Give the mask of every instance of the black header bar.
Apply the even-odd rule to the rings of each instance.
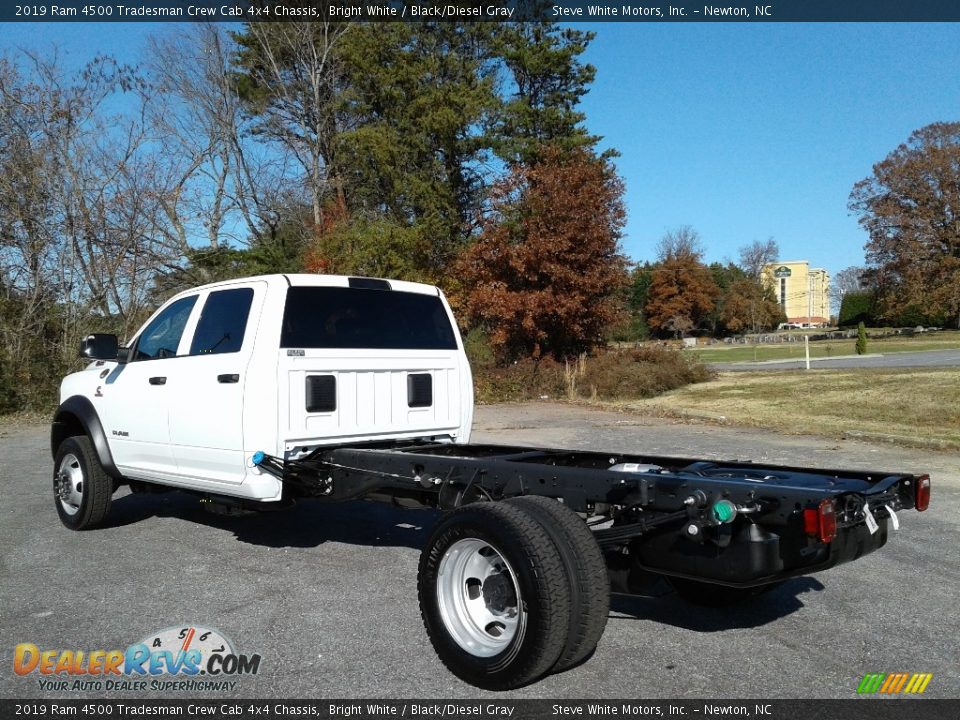
[[[714,3],[683,0],[639,2],[624,0],[445,0],[133,0],[119,2],[98,0],[38,0],[0,3],[0,22],[180,22],[203,21],[226,22],[341,21],[468,22],[553,21],[586,22],[960,22],[960,3],[956,0],[756,0],[749,2],[722,0]]]
[[[381,717],[414,720],[554,720],[578,716],[582,718],[613,717],[619,720],[694,720],[732,717],[759,720],[955,720],[960,714],[960,700],[940,700],[917,697],[913,699],[900,698],[844,700],[656,700],[642,699],[568,700],[508,700],[489,696],[485,699],[433,700],[427,699],[388,700],[376,699],[297,700],[212,698],[163,700],[130,698],[121,700],[0,700],[0,716],[7,718],[21,717],[39,720],[67,717],[107,718],[182,717],[241,720],[257,718],[313,718],[317,720],[367,720]]]

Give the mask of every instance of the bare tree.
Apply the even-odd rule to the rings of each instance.
[[[688,258],[692,258],[699,262],[703,255],[703,247],[698,232],[690,226],[684,225],[675,230],[666,232],[657,244],[657,256],[660,261]]]
[[[63,299],[104,316],[117,316],[128,332],[146,303],[154,269],[180,250],[167,246],[155,232],[158,193],[153,174],[154,161],[144,114],[149,89],[135,71],[106,57],[96,58],[76,78],[66,77],[58,66],[33,56],[34,75],[42,78],[44,98],[58,120],[45,130],[52,141],[52,166],[46,168],[48,181],[57,185],[57,211],[62,221],[57,230],[72,272],[71,282],[63,288]],[[127,112],[108,114],[107,101],[118,91],[127,95]]]
[[[42,169],[49,165],[51,139],[38,130],[50,115],[37,101],[37,93],[24,78],[12,60],[3,57],[0,61],[0,290],[3,294],[4,308],[2,327],[3,347],[14,363],[23,359],[26,342],[39,335],[43,320],[43,308],[52,301],[57,288],[48,280],[58,274],[58,249],[53,217],[54,189],[44,182]]]
[[[159,141],[166,150],[158,167],[158,184],[165,189],[160,199],[165,223],[160,229],[184,255],[201,244],[216,250],[223,240],[243,243],[278,225],[282,195],[292,193],[293,180],[283,153],[261,141],[253,141],[251,124],[245,117],[230,65],[238,49],[225,31],[215,24],[199,23],[182,32],[168,34],[152,41],[150,75],[157,89],[150,107],[150,120]]]
[[[779,248],[777,243],[772,237],[764,241],[755,241],[739,249],[740,265],[750,278],[759,282],[763,269],[767,266],[776,262],[779,257]]]
[[[21,52],[17,61],[5,58],[0,64],[0,123],[4,128],[0,149],[0,227],[4,227],[0,259],[0,285],[18,301],[18,317],[5,318],[4,329],[30,341],[26,330],[56,319],[63,329],[57,352],[65,359],[73,354],[76,330],[91,314],[107,319],[129,332],[146,303],[155,270],[177,253],[156,232],[159,205],[153,158],[143,114],[148,88],[133,70],[105,57],[96,58],[75,75],[64,74],[55,56]],[[128,112],[109,114],[107,100],[120,91],[129,95]]]
[[[850,292],[856,292],[867,289],[867,268],[860,266],[849,266],[835,274],[832,278],[829,291],[832,302],[838,312],[845,295]]]
[[[197,246],[218,247],[222,240],[244,239],[290,231],[283,207],[303,208],[302,177],[287,145],[265,142],[243,112],[229,64],[236,48],[216,26],[199,26],[189,33],[156,45],[151,83],[140,71],[100,56],[75,73],[64,72],[54,53],[19,52],[0,59],[0,308],[0,389],[45,385],[48,400],[56,390],[50,379],[74,360],[78,336],[96,326],[129,336],[165,287],[167,271],[182,269]],[[60,367],[51,370],[51,357]]]
[[[149,110],[150,119],[160,142],[168,149],[165,165],[162,169],[165,192],[160,202],[169,225],[170,238],[186,253],[192,236],[205,237],[210,247],[218,247],[226,215],[232,208],[227,186],[233,175],[232,139],[236,136],[239,103],[228,86],[225,53],[221,32],[214,25],[193,25],[190,30],[151,40],[150,65],[151,76],[156,86],[156,94]],[[192,223],[199,223],[200,228],[191,228]]]
[[[337,127],[340,74],[334,49],[339,39],[350,28],[350,23],[321,21],[282,23],[250,23],[239,39],[241,47],[239,66],[245,91],[244,99],[257,114],[256,132],[280,142],[293,156],[304,172],[315,226],[323,225],[324,199],[332,191],[339,194],[338,179],[329,170],[335,166],[335,139]]]

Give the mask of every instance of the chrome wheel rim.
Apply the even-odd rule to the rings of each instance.
[[[54,478],[54,492],[64,512],[71,516],[78,513],[82,504],[84,488],[84,480],[82,467],[77,457],[71,453],[67,453],[61,461]]]
[[[461,648],[477,657],[491,657],[505,650],[516,636],[522,621],[522,600],[515,573],[500,551],[485,541],[474,538],[458,540],[446,550],[438,569],[437,598],[441,617],[448,633]]]

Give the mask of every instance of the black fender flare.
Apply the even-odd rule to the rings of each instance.
[[[90,438],[105,473],[115,479],[121,479],[122,475],[114,463],[106,435],[94,405],[87,397],[79,396],[72,396],[61,403],[55,412],[51,427],[51,453],[55,457],[60,445],[66,438],[81,432]]]

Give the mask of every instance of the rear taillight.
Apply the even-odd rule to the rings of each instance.
[[[823,499],[817,508],[808,508],[803,511],[803,517],[804,531],[808,536],[819,539],[822,543],[830,543],[835,539],[837,531],[837,525],[834,500],[830,499]]]
[[[915,485],[915,508],[919,511],[924,511],[928,508],[930,499],[931,482],[928,475],[922,475],[917,478]]]

